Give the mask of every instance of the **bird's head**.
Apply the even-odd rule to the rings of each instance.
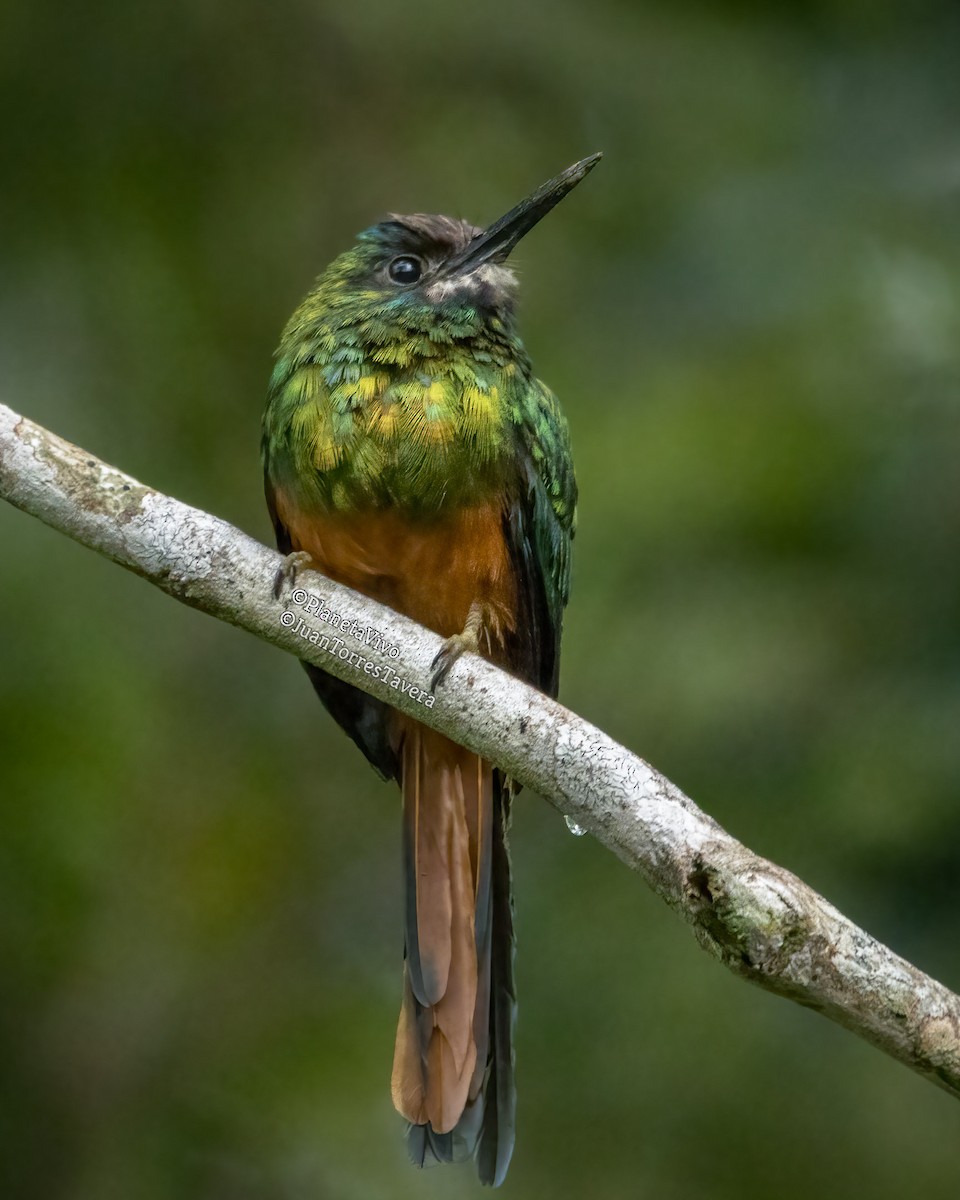
[[[386,358],[390,342],[412,335],[438,344],[492,328],[510,329],[517,278],[505,262],[515,246],[596,164],[601,154],[595,154],[569,167],[485,229],[443,215],[394,215],[360,234],[355,245],[331,263],[291,324],[294,335],[308,335],[319,320],[326,338],[360,340],[369,347],[382,346]]]

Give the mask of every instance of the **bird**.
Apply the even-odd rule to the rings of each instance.
[[[391,215],[366,230],[320,274],[282,332],[264,414],[261,445],[266,503],[288,574],[307,566],[414,619],[444,637],[430,683],[435,693],[463,652],[475,652],[552,696],[557,695],[563,610],[567,602],[577,499],[568,425],[555,396],[536,376],[517,329],[517,277],[506,261],[518,242],[600,161],[597,153],[570,166],[484,229],[448,215]],[[513,900],[507,835],[516,783],[496,766],[354,686],[304,662],[320,700],[381,776],[402,787],[404,985],[390,1082],[394,1106],[406,1120],[408,1156],[419,1166],[475,1158],[481,1183],[502,1184],[515,1142],[514,1024],[515,1016]]]

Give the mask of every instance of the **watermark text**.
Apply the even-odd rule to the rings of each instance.
[[[295,633],[308,643],[355,667],[358,671],[389,684],[391,688],[404,694],[431,709],[435,703],[435,695],[408,682],[388,664],[379,664],[366,657],[358,647],[370,648],[393,659],[398,659],[400,655],[399,647],[386,641],[382,633],[371,626],[363,626],[355,619],[345,618],[329,607],[323,599],[307,592],[301,588],[294,588],[290,595],[290,602],[302,610],[302,614],[286,608],[279,616],[281,625]],[[313,617],[339,631],[336,635],[311,626],[303,617]]]

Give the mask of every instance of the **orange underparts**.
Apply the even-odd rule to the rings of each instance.
[[[395,510],[305,515],[279,490],[274,498],[278,515],[290,534],[293,549],[308,552],[320,572],[403,613],[447,638],[463,630],[471,605],[478,601],[485,610],[485,627],[490,639],[481,648],[493,661],[502,661],[502,633],[515,627],[517,592],[509,551],[504,538],[502,505],[499,499],[432,518],[414,521]]]

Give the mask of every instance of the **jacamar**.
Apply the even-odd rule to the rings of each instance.
[[[567,600],[576,495],[567,424],[554,396],[533,374],[515,320],[516,278],[505,261],[519,240],[582,179],[601,157],[596,154],[568,168],[484,230],[441,215],[395,215],[367,230],[322,273],[283,331],[263,422],[262,452],[267,502],[281,552],[410,616],[447,639],[434,664],[436,686],[464,649],[479,653],[553,696],[557,691],[562,612]],[[502,1183],[513,1150],[515,1102],[512,1037],[515,1012],[512,906],[507,834],[513,783],[492,764],[312,664],[304,664],[320,699],[381,775],[402,786],[405,889],[405,952],[403,994],[392,1076],[392,1100],[409,1123],[408,1148],[414,1163],[475,1158],[483,1183]]]

